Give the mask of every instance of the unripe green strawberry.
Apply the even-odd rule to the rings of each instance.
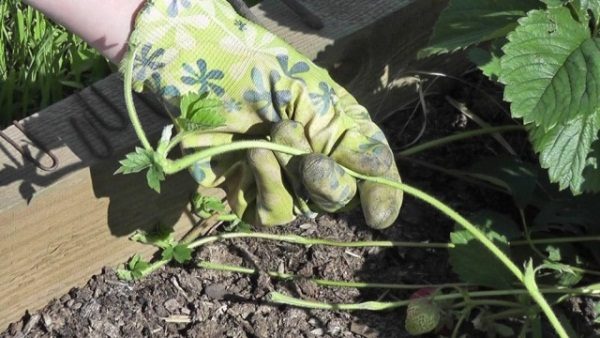
[[[412,335],[421,335],[435,330],[439,324],[441,317],[440,309],[432,300],[421,297],[419,298],[413,298],[408,305],[405,323],[405,328],[408,333]]]

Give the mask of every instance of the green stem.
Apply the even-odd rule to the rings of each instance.
[[[326,240],[317,238],[309,238],[296,235],[284,235],[254,232],[256,233],[226,233],[202,238],[195,242],[190,243],[192,249],[210,243],[222,240],[242,238],[257,238],[269,240],[280,241],[303,245],[321,245],[352,248],[363,247],[380,247],[389,248],[394,247],[417,248],[432,248],[451,249],[455,248],[455,244],[451,243],[426,243],[410,242],[388,241],[365,241],[347,242]],[[571,268],[582,273],[593,275],[600,275],[600,272],[594,271],[572,266]],[[238,218],[234,215],[223,215],[218,217],[218,221],[231,221]],[[528,245],[527,241],[522,241],[518,242],[511,242],[511,246],[522,245]]]
[[[529,291],[532,298],[537,302],[560,337],[568,337],[558,318],[536,286],[525,282],[523,273],[510,259],[504,252],[500,249],[483,233],[474,225],[454,210],[434,197],[413,187],[381,177],[372,177],[360,174],[351,170],[344,168],[349,174],[357,178],[389,186],[403,191],[431,205],[465,228],[469,232],[489,250],[514,274],[518,281],[524,284]],[[184,157],[176,161],[167,161],[163,169],[166,174],[176,173],[189,167],[200,160],[224,153],[241,150],[255,148],[261,148],[293,155],[301,155],[307,152],[290,147],[260,140],[254,141],[241,141],[224,145],[212,147]]]
[[[273,143],[263,140],[253,140],[248,141],[239,141],[232,143],[208,148],[183,157],[175,161],[167,160],[163,167],[164,174],[173,174],[184,170],[192,166],[197,162],[207,158],[226,153],[243,150],[258,148],[280,152],[296,156],[306,154],[307,152],[290,147]]]
[[[530,241],[526,240],[512,241],[510,243],[511,246],[519,246],[532,244],[536,245],[543,244],[555,244],[568,243],[583,242],[587,242],[600,241],[600,236],[584,236],[580,237],[570,237],[558,238],[536,239],[531,239]]]
[[[347,304],[335,304],[304,300],[296,298],[277,292],[272,292],[268,295],[271,301],[280,304],[285,304],[300,307],[314,309],[339,310],[372,310],[377,311],[388,310],[403,307],[408,305],[411,300],[406,300],[391,302],[384,302],[370,301],[361,303]],[[503,290],[479,291],[469,292],[468,295],[473,298],[486,297],[499,297],[506,296],[527,295],[531,291],[524,289],[516,289],[512,290]],[[551,294],[590,295],[600,294],[600,290],[591,289],[587,287],[573,289],[563,288],[554,288],[540,289],[539,292],[547,294]],[[464,294],[459,292],[449,294],[437,295],[430,298],[437,301],[464,299]]]
[[[491,127],[468,131],[427,142],[405,150],[399,153],[399,155],[404,157],[413,155],[423,151],[457,141],[477,136],[502,132],[515,131],[521,131],[525,130],[523,126],[500,126],[498,127]]]
[[[470,300],[458,303],[452,306],[454,308],[460,308],[468,306],[470,307],[485,306],[495,306],[513,308],[520,308],[524,306],[519,303],[508,301],[499,300],[491,299],[484,299],[482,300]]]
[[[455,338],[458,337],[459,331],[463,324],[466,319],[470,316],[472,309],[470,308],[465,308],[461,313],[461,315],[455,326],[451,336],[451,338]]]
[[[421,243],[409,242],[387,241],[367,241],[347,242],[327,240],[316,238],[309,238],[296,235],[284,235],[254,232],[252,233],[225,233],[199,239],[189,244],[189,248],[193,249],[206,244],[222,240],[242,238],[255,238],[285,242],[303,245],[321,245],[337,247],[355,248],[364,247],[400,247],[423,248],[451,248],[454,244],[442,243]]]
[[[462,226],[478,240],[502,262],[528,290],[532,298],[536,301],[547,317],[553,327],[561,338],[568,338],[568,335],[557,317],[535,284],[525,283],[524,273],[510,260],[510,258],[500,249],[480,230],[461,215],[434,197],[423,192],[415,188],[402,183],[396,182],[380,177],[369,177],[346,169],[352,176],[377,183],[384,184],[402,190],[406,193],[415,197],[431,205],[445,214],[453,220]]]
[[[135,48],[133,48],[126,62],[126,68],[124,76],[124,95],[127,112],[136,134],[142,145],[147,151],[151,151],[153,148],[147,138],[140,121],[134,104],[132,92],[133,72],[136,50]]]
[[[320,286],[348,288],[375,288],[388,289],[411,290],[416,290],[424,288],[439,288],[462,287],[468,286],[468,284],[462,283],[432,284],[404,284],[382,283],[358,282],[339,281],[335,280],[308,278],[288,273],[283,273],[270,271],[266,273],[271,277],[282,280],[290,280],[305,279],[311,281]],[[249,275],[254,275],[258,274],[258,270],[250,268],[246,268],[238,266],[216,263],[205,261],[201,261],[197,264],[198,267],[210,270],[223,271],[239,273]]]
[[[162,259],[153,263],[147,268],[143,270],[141,279],[148,276],[159,269],[167,264],[172,260],[170,259]]]
[[[526,315],[532,311],[531,307],[526,307],[528,308],[523,308],[517,309],[519,308],[510,309],[500,312],[492,314],[489,315],[484,317],[486,321],[492,322],[495,321],[499,320],[513,317]]]

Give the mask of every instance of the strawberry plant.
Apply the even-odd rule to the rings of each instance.
[[[451,0],[437,22],[429,45],[419,53],[421,57],[467,49],[469,58],[490,78],[504,85],[504,97],[511,105],[511,113],[514,118],[522,119],[529,132],[529,137],[535,151],[539,153],[541,166],[547,170],[551,181],[559,184],[561,189],[569,189],[575,194],[600,191],[600,169],[599,165],[600,143],[599,135],[600,127],[600,2],[591,0]]]
[[[388,302],[369,302],[353,304],[330,304],[298,299],[272,291],[269,297],[272,302],[310,308],[337,310],[384,310],[408,306],[407,329],[416,334],[428,332],[436,329],[443,319],[456,317],[455,333],[474,309],[488,309],[492,307],[504,307],[508,310],[485,317],[485,322],[496,330],[506,329],[497,321],[516,315],[528,316],[528,320],[523,326],[526,331],[541,312],[545,315],[560,337],[569,337],[567,330],[544,295],[555,295],[552,302],[557,303],[573,295],[596,295],[600,293],[599,285],[572,287],[539,287],[537,283],[541,272],[551,270],[561,275],[574,271],[573,266],[556,262],[539,263],[536,269],[528,255],[525,259],[513,257],[509,249],[514,245],[530,245],[529,239],[515,244],[507,234],[484,222],[469,220],[434,197],[406,184],[382,177],[367,176],[342,167],[345,172],[359,180],[374,182],[398,189],[431,205],[457,223],[458,229],[453,235],[451,243],[415,243],[380,241],[358,242],[340,242],[294,235],[278,235],[251,231],[214,198],[198,197],[192,199],[198,216],[214,219],[241,225],[238,231],[202,237],[203,232],[194,229],[181,240],[175,240],[170,232],[161,232],[157,235],[144,233],[135,234],[131,239],[156,246],[161,250],[160,260],[148,262],[136,255],[119,273],[122,278],[131,280],[141,278],[172,261],[186,263],[192,260],[191,251],[214,242],[239,238],[250,238],[288,242],[300,245],[322,245],[338,247],[397,247],[444,248],[452,251],[454,269],[466,284],[416,285],[353,282],[312,279],[317,285],[333,287],[408,289],[434,288],[435,292],[427,298]],[[181,101],[182,116],[175,120],[177,133],[173,136],[173,126],[166,126],[156,148],[152,147],[143,129],[134,107],[132,96],[133,51],[125,68],[125,99],[130,119],[142,146],[123,160],[117,173],[130,174],[145,171],[149,187],[160,193],[160,186],[167,176],[187,169],[202,160],[216,155],[248,149],[265,149],[292,156],[304,155],[307,151],[265,140],[243,140],[206,148],[189,153],[178,159],[172,159],[168,154],[180,144],[187,133],[214,128],[223,123],[221,107],[213,97],[206,95],[190,95]],[[197,263],[198,267],[248,274],[257,274],[253,269],[202,261]],[[268,271],[270,278],[293,279],[298,276]],[[519,268],[515,260],[527,263],[524,269]],[[437,146],[463,137],[436,142]],[[514,302],[497,297],[515,297]],[[495,289],[479,291],[480,286]],[[543,239],[550,244],[556,239]],[[508,191],[518,191],[522,186],[513,189]]]

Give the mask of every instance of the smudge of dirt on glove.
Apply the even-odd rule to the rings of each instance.
[[[256,276],[210,271],[188,266],[170,266],[138,282],[126,283],[119,281],[112,269],[107,269],[86,284],[53,301],[40,311],[25,315],[21,321],[10,325],[0,338],[47,337],[322,337],[409,337],[403,328],[404,311],[372,312],[336,312],[300,309],[269,304],[265,299],[267,292],[274,290],[302,298],[339,303],[350,303],[371,300],[393,301],[408,298],[410,292],[330,288],[320,287],[309,281],[275,281],[266,277],[265,271],[289,272],[308,277],[399,283],[446,283],[458,281],[449,267],[446,250],[422,249],[349,249],[315,246],[311,247],[257,240],[237,240],[205,246],[195,256],[199,259],[260,269],[263,273]],[[299,220],[286,227],[260,230],[347,241],[379,239],[406,241],[447,242],[454,224],[427,205],[407,196],[396,225],[381,232],[366,229],[361,212],[333,216],[324,215],[313,221]],[[432,194],[467,216],[474,211],[488,208],[507,213],[515,212],[508,196],[468,184],[411,162],[401,161],[399,165],[404,181]],[[415,158],[446,168],[466,168],[481,154],[493,155],[505,153],[492,138],[483,137],[418,154]],[[446,103],[442,97],[429,98],[429,123],[421,141],[430,140],[475,127]],[[577,297],[563,308],[580,334],[586,337],[594,337],[592,302]],[[490,102],[463,87],[448,95],[470,103],[470,107],[490,123],[496,125],[506,124],[509,118],[501,113],[489,113]],[[393,147],[400,147],[420,132],[419,120],[415,119],[405,132],[399,132],[406,121],[406,114],[399,114],[384,124],[393,128],[385,130]],[[520,135],[506,135],[514,149],[527,152],[526,140]],[[466,331],[468,337],[482,337],[482,332]],[[549,330],[543,337],[554,337]]]

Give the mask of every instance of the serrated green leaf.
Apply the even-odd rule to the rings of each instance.
[[[130,270],[134,270],[137,263],[142,259],[140,255],[139,254],[135,254],[130,260],[128,264],[128,269]]]
[[[169,246],[169,247],[164,248],[162,252],[161,253],[161,259],[164,260],[169,260],[173,259],[174,252],[174,248],[173,246]]]
[[[533,123],[537,126],[541,126],[547,131],[562,123],[569,123],[575,118],[580,118],[598,114],[600,98],[600,39],[592,38],[588,23],[581,23],[575,20],[568,8],[557,8],[544,11],[536,10],[529,13],[527,17],[519,20],[519,27],[508,36],[509,41],[504,47],[505,54],[502,58],[500,81],[505,84],[505,99],[511,103],[511,110],[514,117],[522,118],[526,124]]]
[[[221,100],[207,95],[199,95],[194,93],[190,93],[183,97],[180,103],[181,116],[175,120],[182,130],[189,131],[213,129],[225,125],[226,119],[222,113],[223,109],[223,104]]]
[[[172,246],[175,242],[173,234],[173,229],[162,225],[160,225],[154,230],[149,232],[143,231],[137,231],[129,238],[133,241],[145,244],[153,245],[160,248],[166,248]]]
[[[133,276],[131,272],[131,271],[124,269],[117,269],[116,273],[118,278],[121,280],[126,281],[131,281],[133,280]]]
[[[557,262],[562,260],[562,256],[561,248],[557,246],[552,245],[548,245],[544,250],[547,252],[549,260]]]
[[[140,259],[140,260],[136,262],[134,269],[132,271],[134,275],[135,276],[138,272],[140,277],[144,275],[145,275],[145,271],[149,269],[151,265],[150,264],[150,263],[142,259]]]
[[[207,218],[216,213],[221,213],[225,212],[226,208],[225,204],[220,200],[222,199],[212,196],[205,196],[197,192],[192,199],[192,205],[194,212],[204,218]]]
[[[572,8],[574,8],[581,20],[590,21],[591,26],[595,29],[598,29],[598,25],[600,22],[600,1],[596,0],[571,0],[572,4]]]
[[[588,155],[585,167],[582,174],[583,180],[581,190],[585,192],[596,193],[600,192],[600,140],[597,140],[592,143],[591,147],[591,151]]]
[[[252,226],[248,223],[241,221],[236,225],[235,230],[235,232],[246,233],[252,233],[253,231]]]
[[[483,158],[475,163],[469,170],[469,175],[477,177],[495,184],[499,185],[510,192],[515,202],[520,208],[524,208],[531,202],[537,183],[538,176],[536,166],[518,160],[510,157],[495,157],[491,158]]]
[[[509,288],[516,280],[511,271],[494,255],[467,231],[462,229],[454,231],[450,234],[451,242],[456,245],[449,253],[450,255],[449,260],[453,270],[460,278],[464,282],[496,288]],[[508,242],[509,237],[518,237],[517,225],[504,217],[500,217],[499,214],[491,212],[481,212],[472,218],[473,223],[479,227],[494,244],[507,254],[511,253]]]
[[[165,180],[165,176],[163,171],[155,166],[153,166],[148,169],[147,174],[146,176],[149,187],[156,191],[158,193],[160,193],[161,189],[160,188],[160,182]]]
[[[117,269],[117,275],[120,279],[130,281],[139,279],[145,276],[146,272],[150,267],[150,263],[146,261],[138,254],[135,254],[130,260],[127,265],[127,269]]]
[[[592,162],[588,162],[588,156],[592,151],[592,145],[598,138],[598,131],[600,127],[600,114],[596,113],[589,115],[580,115],[566,123],[562,123],[545,133],[543,127],[531,128],[530,138],[536,151],[540,153],[540,163],[543,168],[548,170],[550,180],[559,184],[561,190],[568,188],[575,194],[579,194],[585,190],[600,189],[591,185],[594,180],[590,179],[586,181],[583,176],[584,169]],[[589,176],[594,177],[600,173],[595,171],[585,173]]]
[[[468,47],[475,44],[504,36],[515,28],[517,20],[525,15],[528,10],[540,7],[540,3],[536,0],[451,0],[448,6],[441,14],[435,26],[433,35],[430,41],[429,46],[419,52],[419,57],[423,57],[451,52]]]
[[[501,70],[501,58],[503,54],[501,47],[506,43],[506,39],[495,39],[489,50],[477,47],[469,48],[467,55],[470,61],[474,63],[482,72],[486,76],[493,81],[498,81]]]
[[[191,260],[192,258],[192,251],[187,245],[181,244],[179,244],[173,248],[173,257],[178,263],[182,264],[187,262]]]
[[[567,3],[571,1],[572,0],[541,0],[542,2],[546,4],[548,8],[555,8],[564,6]]]
[[[153,156],[152,152],[147,151],[144,149],[136,146],[135,152],[130,153],[126,155],[126,158],[120,161],[121,167],[116,170],[115,174],[129,174],[138,173],[147,168],[152,167],[153,160]]]
[[[583,278],[582,273],[578,271],[574,271],[571,266],[557,262],[545,261],[539,268],[553,271],[558,285],[566,287],[570,287],[575,285],[580,282]]]

